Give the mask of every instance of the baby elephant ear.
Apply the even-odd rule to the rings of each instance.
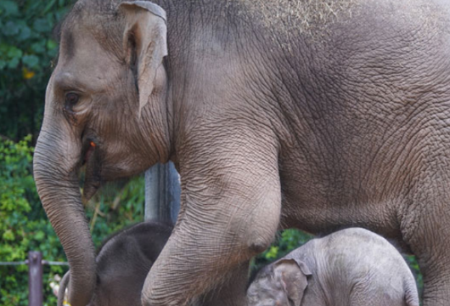
[[[313,275],[312,274],[309,268],[306,264],[306,263],[299,259],[295,258],[291,259],[294,260],[304,275],[309,276]]]
[[[120,3],[119,10],[125,15],[125,26],[123,40],[123,47],[126,52],[126,57],[127,63],[133,71],[139,94],[139,117],[143,107],[147,104],[154,89],[158,69],[162,64],[163,58],[168,55],[167,46],[167,38],[166,15],[165,11],[160,7],[153,3],[145,1],[135,1]]]
[[[275,263],[274,273],[277,279],[280,279],[286,291],[288,298],[293,301],[295,306],[300,306],[303,298],[304,292],[306,288],[308,283],[307,276],[312,275],[309,269],[305,263],[299,260],[295,259],[282,259]]]

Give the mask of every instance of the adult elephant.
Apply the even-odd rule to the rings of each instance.
[[[147,278],[142,295],[143,305],[185,305],[196,296],[215,288],[231,278],[229,271],[242,272],[248,259],[267,248],[279,227],[297,227],[315,233],[330,231],[347,226],[361,226],[396,240],[418,257],[425,283],[424,306],[446,305],[450,299],[450,209],[448,188],[450,181],[450,4],[441,0],[345,0],[340,1],[240,0],[158,0],[156,4],[142,1],[121,3],[117,0],[80,0],[62,24],[59,59],[48,85],[44,121],[35,152],[34,171],[40,197],[51,222],[65,249],[71,267],[70,301],[73,306],[81,306],[88,302],[95,286],[95,254],[82,206],[77,175],[82,165],[86,164],[84,194],[88,199],[99,187],[101,182],[136,174],[158,162],[174,161],[181,175],[182,199],[180,216],[173,233]],[[236,299],[224,300],[224,304],[242,305],[236,293]],[[241,286],[239,282],[228,282],[228,286]]]

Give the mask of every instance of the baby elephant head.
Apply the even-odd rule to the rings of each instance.
[[[255,279],[248,288],[247,294],[249,306],[300,306],[304,292],[307,286],[307,276],[312,274],[304,262],[294,259],[282,259],[262,269],[257,275]]]

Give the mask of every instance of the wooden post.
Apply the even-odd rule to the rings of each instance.
[[[179,176],[172,162],[165,164],[157,164],[145,172],[145,220],[155,220],[175,223],[178,213],[180,205],[180,192],[181,192],[179,180]]]
[[[43,302],[43,279],[42,281],[43,275],[42,256],[41,252],[31,251],[28,254],[29,279],[29,306],[42,306]]]

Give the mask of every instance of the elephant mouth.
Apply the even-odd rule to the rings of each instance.
[[[95,149],[95,145],[91,145],[95,143],[91,142],[87,149],[86,148],[86,152],[82,155],[84,155],[84,158],[82,162],[82,165],[85,165],[91,156]]]
[[[82,144],[81,158],[80,162],[81,166],[84,166],[89,160],[92,156],[97,146],[96,142],[92,137],[91,139],[90,137],[83,140],[82,139],[83,146]]]
[[[82,155],[82,166],[86,165],[85,166],[85,178],[83,190],[83,195],[86,200],[89,200],[97,191],[101,186],[101,164],[100,151],[98,146],[94,139],[87,139],[84,143],[82,152],[81,157]]]

